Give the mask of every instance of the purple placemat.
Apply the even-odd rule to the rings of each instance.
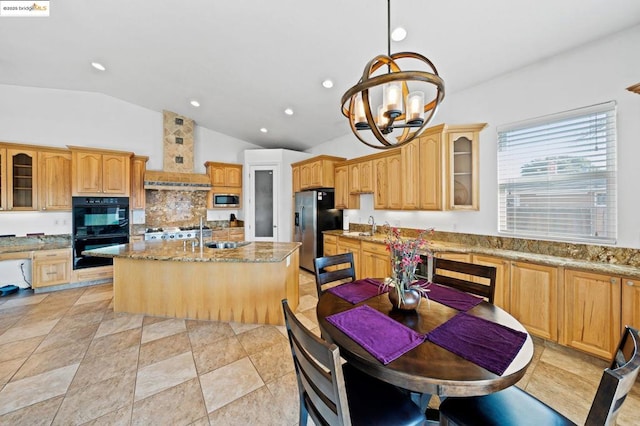
[[[353,304],[359,303],[370,298],[386,292],[386,291],[381,290],[381,283],[375,280],[367,278],[367,279],[358,280],[327,289],[327,291]]]
[[[460,313],[427,334],[426,339],[496,374],[502,375],[518,353],[526,340],[527,334],[487,320],[464,313]]]
[[[328,321],[359,344],[383,364],[387,364],[424,342],[425,336],[392,319],[384,314],[366,305],[362,305],[349,310],[325,317]]]
[[[460,311],[467,311],[479,304],[483,301],[483,299],[468,293],[449,287],[433,283],[429,284],[431,285],[421,284],[421,286],[429,290],[428,295],[429,299],[430,299],[447,306]]]

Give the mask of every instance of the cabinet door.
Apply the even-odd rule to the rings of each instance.
[[[33,266],[33,282],[32,286],[35,288],[69,283],[71,274],[71,253],[70,249],[63,249],[59,250],[53,250],[39,251],[34,253]]]
[[[555,267],[519,262],[511,262],[510,296],[510,313],[523,324],[531,334],[550,340],[557,341],[558,316],[557,283],[557,271]]]
[[[359,241],[354,240],[346,238],[338,238],[337,245],[337,254],[340,254],[349,252],[353,253],[354,263],[354,267],[356,274],[356,279],[360,279],[361,275],[361,260],[360,258],[361,254],[360,245]]]
[[[357,164],[350,164],[348,167],[348,184],[350,193],[361,193],[360,176],[360,164],[356,163]]]
[[[373,167],[371,161],[364,161],[360,163],[360,191],[364,193],[369,193],[373,192],[374,188],[373,177]]]
[[[419,148],[419,168],[420,166],[418,185],[420,193],[420,209],[427,210],[443,210],[443,194],[442,175],[443,171],[442,156],[442,135],[439,133],[426,136],[418,140]],[[404,184],[410,184],[408,181]]]
[[[386,158],[379,158],[374,160],[373,159],[374,177],[374,209],[386,209],[388,205],[388,182],[387,163]]]
[[[103,185],[102,189],[103,193],[113,195],[129,196],[129,190],[130,182],[129,178],[130,172],[130,156],[107,154],[103,154]]]
[[[292,191],[294,195],[296,192],[300,192],[301,188],[300,173],[300,166],[293,166],[292,169]]]
[[[144,185],[144,175],[146,171],[146,164],[148,157],[137,156],[132,158],[131,171],[131,182],[130,205],[130,209],[144,209],[146,203]]]
[[[564,335],[561,343],[606,359],[612,359],[620,337],[620,307],[621,287],[619,278],[610,276],[571,270],[566,270],[564,276]]]
[[[419,208],[419,203],[420,193],[422,189],[419,183],[419,177],[421,172],[420,167],[419,144],[419,140],[415,140],[401,147],[402,164],[401,179],[404,184],[402,187],[402,209],[415,209]]]
[[[325,186],[323,182],[323,161],[316,161],[311,163],[310,167],[311,171],[311,187],[317,188]]]
[[[479,192],[478,171],[479,167],[478,150],[478,132],[453,132],[448,135],[448,151],[449,155],[448,180],[448,209],[478,210],[479,206]]]
[[[7,201],[6,197],[7,189],[6,154],[6,148],[0,148],[0,211],[7,210]]]
[[[242,166],[231,166],[225,168],[225,185],[229,187],[242,187]]]
[[[436,253],[435,257],[445,259],[467,263],[471,263],[471,255],[466,253]],[[437,271],[437,259],[435,262],[436,268],[436,272],[441,275],[460,279],[467,280],[467,281],[473,279],[467,274],[463,274],[455,272],[449,271]]]
[[[37,151],[33,150],[11,149],[7,149],[7,205],[10,210],[37,210],[38,163],[37,162]]]
[[[640,281],[632,279],[622,279],[622,317],[621,326],[629,325],[637,329],[640,328]],[[621,334],[622,330],[619,331]]]
[[[96,152],[79,152],[74,151],[72,154],[72,178],[74,179],[72,187],[74,195],[100,195],[102,192],[102,180],[103,172],[102,155]]]
[[[40,210],[45,210],[70,211],[72,198],[71,187],[71,153],[62,153],[41,151],[39,154],[39,171],[40,175],[39,192],[40,199],[39,206]]]
[[[349,167],[345,165],[346,166],[339,166],[335,167],[334,171],[335,175],[335,190],[334,195],[335,205],[336,209],[346,209],[350,208],[349,203]]]
[[[402,187],[401,174],[402,167],[400,154],[387,157],[387,170],[388,174],[387,178],[388,200],[388,208],[393,209],[402,209]]]
[[[362,256],[362,266],[361,271],[363,277],[382,278],[389,277],[391,273],[390,253],[386,250],[386,244],[377,244],[363,241],[361,244]]]
[[[300,166],[300,186],[302,190],[307,189],[312,187],[312,171],[310,163],[306,163]]]
[[[506,260],[495,257],[483,255],[472,255],[472,263],[480,265],[492,266],[496,268],[496,281],[494,299],[494,304],[509,312],[510,311],[509,304],[509,293],[510,271],[510,262]]]
[[[221,166],[217,166],[213,165],[214,166],[210,166],[209,172],[211,178],[212,186],[225,186],[225,167]]]

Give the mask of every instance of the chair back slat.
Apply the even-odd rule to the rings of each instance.
[[[604,372],[586,421],[585,426],[608,425],[615,425],[618,414],[627,395],[633,386],[640,371],[640,341],[638,330],[626,325],[624,333],[615,354],[611,367],[607,368]]]
[[[287,331],[295,367],[301,404],[305,404],[308,408],[308,412],[316,424],[345,425],[351,424],[343,372],[338,347],[319,338],[304,327],[289,307],[285,298],[282,302]]]
[[[322,295],[330,285],[329,284],[339,281],[351,281],[356,280],[354,262],[352,252],[335,255],[322,257],[314,259],[314,269],[318,296]]]
[[[492,266],[474,264],[446,259],[434,258],[434,274],[432,280],[435,283],[451,287],[466,292],[474,294],[487,299],[489,303],[493,303],[495,294],[496,276],[496,268]]]

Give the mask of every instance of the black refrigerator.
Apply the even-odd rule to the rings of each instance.
[[[314,271],[313,260],[323,255],[323,231],[330,230],[342,229],[343,219],[343,214],[342,210],[335,209],[334,194],[334,189],[320,189],[295,193],[295,205],[294,226],[295,234],[294,241],[302,243],[300,254],[300,266],[305,269],[312,272]]]

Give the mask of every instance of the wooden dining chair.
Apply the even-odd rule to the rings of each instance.
[[[338,347],[321,339],[302,325],[290,308],[285,298],[282,302],[286,326],[298,384],[300,407],[299,424],[306,426],[309,414],[316,425],[419,425],[425,421],[425,417],[411,400],[407,394],[394,386],[374,378],[347,364],[342,364]]]
[[[485,298],[489,303],[493,303],[494,299],[496,282],[496,268],[492,266],[482,265],[463,262],[446,259],[434,258],[434,272],[432,282],[450,287]]]
[[[513,386],[502,391],[484,396],[463,398],[446,398],[440,405],[440,425],[576,425],[572,421],[528,393],[515,386]],[[640,370],[640,340],[637,329],[626,326],[611,366],[604,371],[594,399],[586,420],[585,426],[615,425],[619,411],[628,393],[633,386]]]
[[[341,281],[345,282],[352,281],[356,279],[353,254],[349,252],[341,254],[316,258],[314,260],[314,268],[318,297],[322,295],[326,289],[332,286],[331,284]]]

